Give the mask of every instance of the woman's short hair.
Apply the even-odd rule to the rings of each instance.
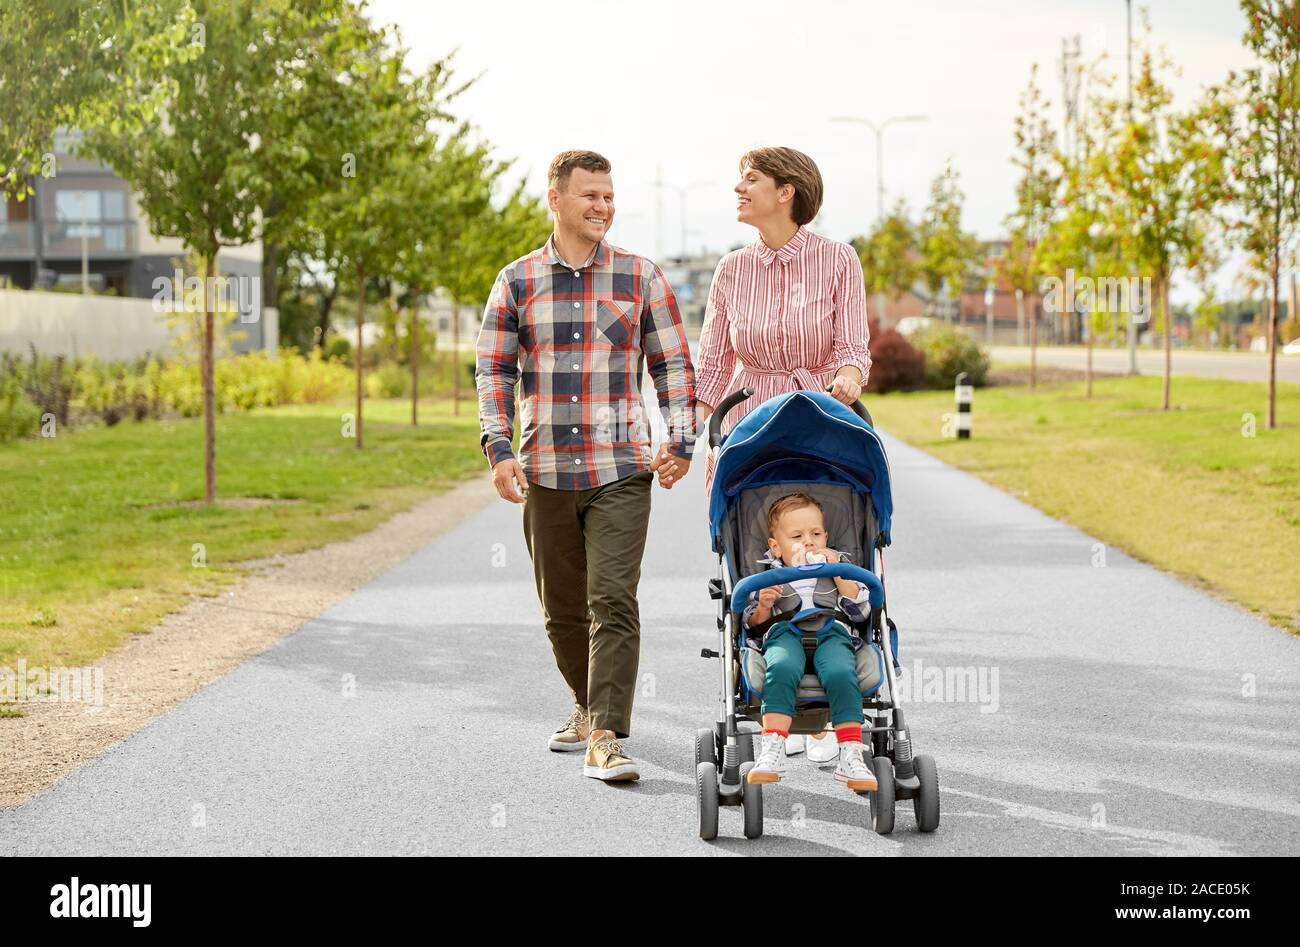
[[[773,178],[778,188],[790,183],[795,189],[792,217],[796,224],[803,225],[812,221],[820,209],[823,197],[823,181],[817,166],[809,156],[797,150],[785,147],[766,147],[751,150],[744,154],[740,161],[741,173],[751,167]]]

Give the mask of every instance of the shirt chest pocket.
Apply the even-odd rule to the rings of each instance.
[[[634,301],[602,300],[596,304],[596,327],[601,338],[614,348],[626,348],[634,336],[638,319],[638,306]]]

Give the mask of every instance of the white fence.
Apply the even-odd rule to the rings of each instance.
[[[165,356],[173,351],[166,313],[156,311],[153,299],[148,299],[0,289],[0,350],[26,354],[33,345],[42,354],[74,357],[93,354],[104,360],[129,359],[151,352]],[[278,346],[278,312],[273,308],[261,309],[258,323],[248,324],[232,323],[231,330],[247,332],[247,340],[233,343],[236,351],[265,348],[274,354]]]

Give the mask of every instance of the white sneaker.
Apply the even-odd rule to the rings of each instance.
[[[785,751],[787,756],[797,755],[804,752],[806,743],[804,734],[790,734],[785,739]]]
[[[864,745],[859,742],[854,743],[844,743],[839,745],[839,762],[834,775],[835,780],[846,783],[848,788],[856,792],[873,791],[878,790],[878,783],[871,766],[863,758]]]
[[[827,726],[823,734],[818,737],[809,737],[807,743],[807,755],[810,762],[818,764],[828,763],[836,759],[839,754],[837,739],[833,728]]]
[[[754,767],[747,774],[747,783],[775,783],[786,774],[786,739],[778,734],[762,734],[759,755]]]

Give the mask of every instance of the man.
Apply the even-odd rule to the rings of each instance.
[[[592,151],[566,151],[550,163],[548,201],[556,226],[546,245],[501,269],[489,298],[477,344],[477,378],[482,444],[497,492],[508,501],[523,504],[523,526],[547,630],[558,667],[575,700],[575,710],[548,743],[554,751],[585,750],[584,775],[608,781],[636,780],[639,772],[618,741],[628,736],[639,661],[639,616],[637,593],[655,473],[672,458],[675,468],[659,478],[666,489],[688,472],[695,437],[693,369],[675,298],[661,270],[651,261],[612,246],[604,239],[615,214],[610,162]],[[641,387],[642,365],[648,365],[668,429],[667,438],[653,461]],[[522,444],[518,459],[512,451],[515,380],[522,380]]]

